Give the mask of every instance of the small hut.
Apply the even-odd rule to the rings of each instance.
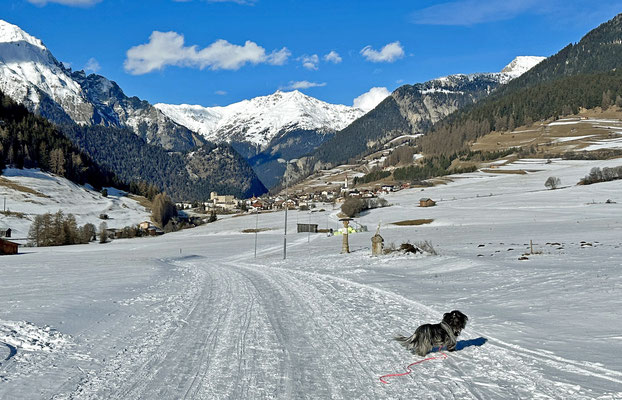
[[[297,226],[297,232],[300,233],[306,233],[308,232],[313,233],[317,233],[318,231],[318,224],[310,224],[298,223]]]
[[[18,248],[19,244],[3,239],[0,238],[0,255],[7,255],[18,254]]]
[[[3,228],[1,229],[0,230],[0,237],[11,238],[11,232],[12,232],[10,228]]]
[[[421,198],[420,201],[420,207],[428,207],[435,206],[436,204],[436,202],[429,198]]]

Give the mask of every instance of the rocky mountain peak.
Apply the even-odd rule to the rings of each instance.
[[[531,56],[518,56],[507,65],[500,72],[512,75],[516,78],[526,72],[545,59],[547,57]]]

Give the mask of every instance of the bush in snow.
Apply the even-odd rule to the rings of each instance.
[[[385,207],[389,205],[388,200],[381,198],[375,198],[365,199],[349,197],[341,206],[341,211],[347,216],[351,218],[364,210]]]

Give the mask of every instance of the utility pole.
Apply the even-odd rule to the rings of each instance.
[[[284,235],[284,242],[283,255],[283,259],[286,259],[287,251],[286,253],[287,237],[287,227],[288,205],[288,199],[289,201],[288,195],[289,173],[289,167],[290,163],[297,162],[299,159],[292,159],[288,161],[280,158],[276,161],[280,163],[285,163],[285,169],[286,167],[285,174],[286,185],[285,200],[285,212]]]
[[[286,163],[286,169],[285,173],[286,183],[285,204],[285,213],[284,234],[284,239],[283,256],[284,261],[286,258],[286,253],[287,231],[287,224],[288,202],[288,175],[289,163]]]
[[[254,257],[257,258],[257,244],[258,226],[258,208],[256,208],[256,220],[255,237],[255,242]]]

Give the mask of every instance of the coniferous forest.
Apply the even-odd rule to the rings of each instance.
[[[0,92],[0,171],[10,164],[18,168],[39,168],[44,171],[48,171],[64,177],[79,184],[89,184],[98,189],[104,186],[115,186],[123,189],[128,187],[111,172],[97,165],[90,157],[86,155],[65,136],[61,133],[59,129],[44,118],[36,116],[28,111],[25,107],[17,104],[7,96]]]

